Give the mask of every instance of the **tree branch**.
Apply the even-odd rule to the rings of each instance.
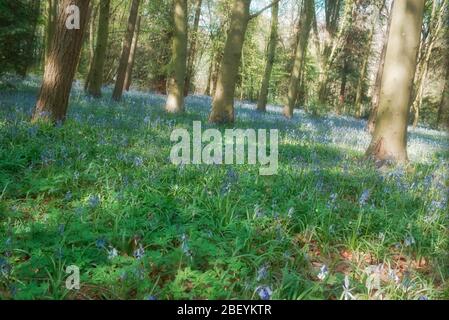
[[[281,1],[282,0],[274,0],[272,3],[263,8],[257,12],[253,14],[252,13],[249,17],[249,20],[253,19],[257,17],[266,10],[270,8]]]

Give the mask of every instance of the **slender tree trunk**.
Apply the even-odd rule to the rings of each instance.
[[[368,42],[364,54],[361,70],[360,76],[358,80],[356,91],[355,105],[356,111],[356,117],[359,118],[362,116],[363,109],[363,105],[362,100],[364,95],[363,91],[370,55],[375,28],[379,19],[383,5],[379,10],[377,18],[373,21],[368,38]]]
[[[356,0],[347,0],[344,9],[343,21],[337,36],[332,35],[335,34],[335,26],[333,26],[330,33],[332,41],[331,42],[332,46],[328,45],[326,46],[324,51],[323,73],[319,84],[318,95],[319,104],[323,105],[326,103],[328,94],[330,74],[329,74],[332,66],[339,52],[345,47],[346,39],[348,37],[348,33],[353,22],[354,11],[356,4]],[[331,20],[337,19],[338,22],[339,11],[339,7],[332,10],[332,15],[337,16]],[[339,5],[340,1],[335,1],[335,5]]]
[[[184,91],[184,95],[186,96],[190,93],[192,79],[194,74],[194,68],[197,51],[198,39],[198,33],[200,18],[201,16],[202,0],[196,0],[195,14],[193,27],[191,34],[191,43],[188,57],[187,66],[186,78]]]
[[[387,28],[384,39],[384,43],[383,45],[379,63],[378,70],[376,77],[373,95],[372,98],[370,115],[367,124],[367,129],[370,134],[373,134],[375,127],[376,122],[381,90],[382,79],[385,63],[386,54],[388,45],[388,41],[390,33],[391,23],[393,15],[394,3],[397,0],[393,0],[391,5],[390,12],[387,24]]]
[[[409,107],[414,76],[416,71],[417,55],[419,49],[424,7],[424,0],[402,0],[394,2],[394,7],[382,81],[380,98],[375,129],[371,143],[367,151],[367,155],[379,161],[405,162],[408,160],[406,147],[407,143],[407,134]]]
[[[33,122],[43,118],[55,122],[64,121],[66,117],[70,93],[81,49],[83,37],[89,12],[89,0],[62,0],[56,22],[56,27],[44,73],[43,82],[39,94],[33,115]],[[66,8],[71,5],[76,5],[80,11],[80,29],[68,29],[66,26],[66,21],[69,16],[66,12]]]
[[[141,16],[138,16],[136,24],[135,34],[134,35],[132,44],[128,63],[125,77],[125,81],[124,86],[126,91],[129,91],[131,86],[132,78],[133,67],[134,67],[137,49],[138,45],[138,41],[140,30]]]
[[[437,17],[437,12],[438,2],[434,1],[433,7],[431,16],[429,24],[430,24],[426,43],[423,43],[423,58],[421,61],[421,66],[418,68],[416,84],[415,86],[416,90],[415,95],[411,109],[413,113],[413,128],[417,127],[419,120],[419,116],[423,98],[424,96],[424,86],[427,78],[428,72],[428,68],[433,49],[438,36],[440,33],[443,22],[443,18],[445,17],[446,6],[446,2],[441,3],[438,16]]]
[[[211,86],[212,78],[214,63],[214,57],[213,54],[210,58],[208,74],[207,82],[206,87],[204,94],[208,96],[212,95],[211,94]]]
[[[214,97],[216,92],[218,77],[223,57],[223,52],[221,51],[217,52],[216,51],[214,64],[213,71],[211,81],[211,96]]]
[[[449,128],[448,118],[447,115],[449,108],[449,58],[448,61],[446,68],[446,72],[445,83],[440,102],[438,110],[436,124],[438,128],[441,127],[442,123],[446,117],[446,121],[443,125],[444,127]],[[445,114],[446,112],[446,116],[445,118]]]
[[[45,56],[45,64],[47,61],[48,57],[51,50],[51,46],[53,38],[55,32],[57,13],[58,15],[58,0],[48,0],[47,15],[46,37]]]
[[[444,127],[449,130],[449,25],[447,25],[445,32],[445,53],[446,63],[445,81],[443,90],[438,110],[436,122],[437,127]],[[446,21],[449,21],[449,8],[446,11]]]
[[[112,97],[116,101],[120,101],[123,93],[125,77],[132,43],[133,38],[139,9],[140,0],[132,0],[132,3],[125,37],[121,56],[117,72],[117,76],[115,86]]]
[[[101,0],[100,5],[100,12],[98,25],[97,38],[93,62],[92,61],[91,69],[89,72],[90,78],[88,82],[87,91],[88,94],[94,97],[102,97],[101,89],[103,82],[103,78],[104,66],[108,44],[109,26],[110,4],[111,0]]]
[[[90,18],[88,22],[89,26],[89,33],[88,31],[89,40],[88,45],[89,43],[89,68],[85,82],[84,86],[84,90],[87,91],[92,74],[92,68],[93,62],[95,58],[95,25],[98,8],[98,6],[94,6],[94,4],[92,3],[90,4],[94,7],[91,14]]]
[[[213,101],[211,114],[208,120],[213,123],[234,123],[234,98],[236,82],[241,59],[243,46],[246,32],[249,20],[250,12],[249,12],[251,0],[234,0],[231,16],[231,24],[225,45],[221,67],[219,72],[216,90]]]
[[[188,16],[187,9],[187,0],[174,0],[174,24],[175,28],[172,41],[172,58],[170,66],[170,77],[167,84],[167,91],[168,95],[165,110],[170,113],[178,113],[184,111],[184,90],[186,73],[187,45],[188,45],[187,40]]]
[[[287,99],[283,113],[288,118],[292,118],[296,102],[298,98],[298,94],[300,78],[304,67],[304,63],[307,50],[308,40],[312,26],[313,12],[315,8],[314,0],[304,0],[301,10],[300,17],[300,22],[298,42],[295,55],[292,72],[291,73],[289,82]]]
[[[344,113],[344,108],[346,97],[346,93],[347,79],[349,64],[347,54],[345,54],[345,57],[343,63],[342,77],[341,82],[339,96],[336,112],[338,114]]]
[[[257,110],[261,112],[265,112],[268,98],[268,94],[271,75],[273,66],[275,61],[275,57],[276,49],[278,38],[278,23],[279,7],[279,3],[277,3],[272,7],[271,18],[271,29],[270,36],[267,48],[266,61],[265,71],[262,82],[257,106]]]
[[[40,12],[41,4],[41,0],[34,0],[34,2],[28,5],[32,13],[30,24],[32,25],[31,30],[27,36],[25,50],[26,54],[24,55],[24,59],[23,63],[18,66],[17,73],[24,78],[27,74],[29,69],[35,61],[35,42],[36,34]]]

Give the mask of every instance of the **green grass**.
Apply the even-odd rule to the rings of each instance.
[[[216,166],[198,165],[176,166],[169,162],[170,134],[174,127],[192,128],[192,120],[206,120],[207,107],[193,108],[184,116],[164,115],[159,99],[143,95],[129,95],[122,104],[113,104],[106,97],[98,102],[76,94],[72,96],[70,117],[64,126],[30,125],[27,114],[32,106],[37,87],[27,85],[0,97],[0,299],[145,299],[151,296],[162,299],[259,299],[257,287],[268,286],[273,292],[272,299],[342,299],[344,278],[348,276],[351,292],[357,299],[416,299],[423,296],[433,299],[449,298],[448,277],[448,231],[447,208],[440,207],[447,189],[445,153],[434,153],[427,162],[414,162],[405,168],[394,168],[381,173],[357,150],[310,139],[293,139],[287,135],[287,129],[297,133],[306,132],[301,124],[280,122],[281,133],[278,176],[260,177],[257,166]],[[78,292],[65,290],[65,266],[76,265],[81,269],[81,288]],[[256,120],[238,120],[237,127],[272,127],[260,117]],[[318,276],[323,264],[329,269],[322,281]],[[139,247],[144,248],[143,256],[138,259],[134,255]],[[119,254],[110,258],[113,247]]]

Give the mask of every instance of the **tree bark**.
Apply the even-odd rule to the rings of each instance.
[[[423,19],[424,0],[403,0],[395,1],[392,15],[391,26],[382,79],[381,92],[375,130],[366,155],[379,161],[408,162],[406,144],[407,146],[407,134],[409,107],[413,82],[415,73]]]
[[[94,7],[91,13],[90,18],[88,22],[89,26],[89,31],[88,33],[89,39],[88,43],[89,47],[89,64],[88,62],[89,67],[86,79],[85,78],[84,90],[87,91],[92,74],[92,66],[95,56],[95,26],[96,18],[98,10],[98,6],[94,6],[93,2],[90,4]]]
[[[381,89],[381,85],[384,68],[389,36],[390,34],[390,30],[393,13],[394,4],[395,0],[392,2],[388,19],[387,28],[384,39],[384,43],[383,45],[379,63],[378,70],[376,77],[374,90],[371,103],[371,110],[369,118],[367,124],[367,129],[370,134],[373,134],[375,127],[379,103]]]
[[[222,62],[219,73],[209,121],[213,123],[233,123],[235,118],[234,109],[234,102],[235,86],[238,74],[244,41],[250,15],[249,11],[251,0],[234,0],[231,16],[231,23],[225,45]]]
[[[188,23],[187,0],[174,0],[174,32],[172,42],[172,59],[170,65],[170,77],[167,83],[167,91],[168,95],[165,110],[170,113],[178,113],[184,111],[184,90],[186,73],[187,45],[187,33]]]
[[[291,73],[289,82],[287,99],[283,113],[288,119],[293,117],[294,108],[298,97],[299,84],[302,71],[303,71],[309,36],[312,27],[313,13],[315,6],[314,0],[304,0],[301,10],[300,17],[300,22],[298,42],[295,55],[292,72]]]
[[[104,65],[107,51],[109,31],[109,27],[110,5],[111,0],[101,0],[100,7],[100,13],[99,18],[95,51],[91,69],[89,73],[90,77],[87,88],[87,93],[92,96],[98,98],[102,96],[101,89],[103,83],[103,79]]]
[[[120,101],[122,97],[127,66],[128,64],[131,47],[135,29],[139,8],[140,0],[133,0],[128,21],[127,29],[123,45],[122,52],[117,72],[117,76],[115,86],[112,97],[116,101]]]
[[[57,14],[58,14],[58,0],[48,0],[47,15],[46,37],[45,59],[45,63],[47,63],[47,61],[49,54],[51,50],[51,46],[55,31]]]
[[[136,24],[135,34],[134,35],[132,44],[128,63],[125,77],[125,81],[124,86],[126,91],[129,91],[132,81],[132,74],[135,62],[136,54],[138,45],[138,41],[140,30],[141,16],[138,16]]]
[[[33,115],[33,122],[40,120],[49,120],[55,122],[65,121],[68,106],[68,102],[73,81],[80,53],[89,10],[89,0],[62,0],[56,22],[56,28],[44,73],[43,80]],[[66,29],[66,21],[69,15],[66,12],[66,8],[71,5],[77,5],[80,11],[80,29]]]
[[[272,7],[271,18],[271,29],[269,41],[267,48],[266,63],[265,70],[261,86],[257,107],[257,110],[261,112],[265,112],[268,98],[269,85],[273,66],[274,65],[276,49],[278,38],[278,23],[279,7],[279,3],[277,3]]]
[[[420,111],[424,94],[424,86],[427,78],[429,62],[432,54],[434,45],[441,30],[446,9],[446,2],[442,2],[438,11],[437,8],[439,3],[435,1],[433,5],[432,11],[429,23],[429,28],[428,32],[427,41],[423,45],[424,51],[423,49],[421,63],[416,76],[415,90],[415,94],[411,110],[413,113],[413,128],[417,127],[419,120]],[[439,12],[437,17],[437,11]]]
[[[363,105],[362,100],[364,96],[363,88],[364,86],[368,65],[369,60],[372,46],[374,34],[376,25],[380,20],[381,12],[385,5],[385,0],[383,4],[379,9],[378,13],[375,19],[374,18],[372,24],[368,38],[368,42],[364,54],[361,71],[360,76],[358,80],[356,91],[355,105],[356,111],[356,117],[359,118],[362,116],[363,109]]]
[[[196,4],[194,22],[191,34],[191,43],[188,57],[187,68],[186,78],[184,92],[185,97],[189,94],[191,87],[192,78],[194,74],[194,68],[197,51],[198,39],[198,33],[200,18],[201,16],[202,0],[196,0]]]
[[[446,70],[445,75],[444,86],[438,110],[436,122],[437,127],[444,127],[449,130],[449,25],[447,25],[445,31],[445,51],[446,67],[445,65]],[[446,11],[446,21],[449,21],[449,8]]]
[[[329,44],[326,45],[323,54],[323,67],[318,92],[318,99],[320,104],[323,105],[327,102],[330,73],[331,68],[338,54],[345,46],[346,39],[348,35],[348,32],[353,22],[353,15],[356,2],[355,0],[347,0],[345,4],[344,11],[343,21],[337,35],[335,35],[337,27],[338,26],[334,24],[339,21],[339,13],[341,1],[335,1],[334,5],[332,5],[330,12],[330,27],[327,27],[330,39]],[[330,0],[325,2],[330,5]]]

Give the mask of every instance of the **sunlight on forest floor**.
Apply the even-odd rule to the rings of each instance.
[[[188,96],[186,115],[166,115],[163,110],[165,97],[134,91],[127,93],[121,103],[111,102],[109,89],[103,99],[96,100],[85,97],[78,85],[72,94],[68,121],[62,126],[32,125],[29,121],[39,82],[30,78],[17,84],[17,88],[0,92],[0,298],[39,298],[202,299],[233,298],[250,299],[269,298],[276,299],[431,299],[448,298],[448,225],[447,208],[448,188],[447,133],[421,128],[410,132],[409,144],[410,165],[380,172],[362,156],[370,140],[363,120],[332,115],[318,119],[298,110],[293,121],[283,119],[280,107],[270,106],[267,114],[256,113],[253,103],[237,102],[237,128],[280,128],[279,169],[277,176],[259,177],[257,166],[239,165],[220,166],[206,165],[176,166],[170,163],[170,133],[175,127],[192,128],[192,120],[202,120],[204,128],[212,126],[206,122],[210,107],[210,97]],[[66,291],[64,286],[65,268],[69,265],[79,266],[81,273],[81,291]]]

